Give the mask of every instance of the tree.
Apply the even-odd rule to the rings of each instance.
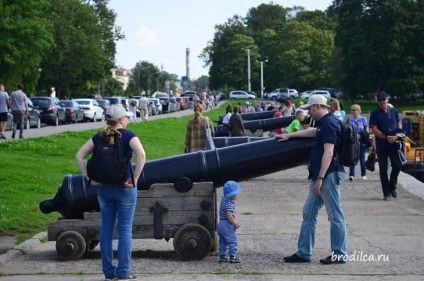
[[[53,43],[53,37],[51,31],[51,24],[43,17],[48,9],[51,1],[43,0],[38,1],[3,1],[0,5],[0,28],[2,31],[2,36],[0,42],[0,48],[1,52],[0,59],[0,81],[5,84],[6,89],[15,89],[16,85],[23,82],[25,85],[26,91],[29,95],[34,91],[39,75],[40,67],[40,63],[47,51]]]
[[[103,5],[108,1],[94,0],[95,8],[89,5],[90,1],[86,3],[76,0],[51,0],[52,5],[46,15],[52,24],[54,29],[54,46],[49,49],[48,55],[42,62],[42,73],[40,81],[40,88],[49,89],[54,86],[58,96],[85,96],[96,90],[99,81],[104,80],[109,76],[110,69],[113,67],[113,59],[115,50],[113,45],[110,41],[120,37],[111,35],[111,23],[114,19],[114,13],[107,13]]]
[[[343,85],[353,100],[356,95],[374,91],[378,89],[387,91],[393,96],[403,97],[408,93],[416,90],[423,85],[424,78],[423,51],[416,47],[418,42],[422,42],[423,27],[419,20],[422,20],[423,1],[393,0],[382,1],[376,0],[354,0],[350,1],[334,1],[332,8],[333,13],[338,13],[339,24],[336,37],[336,44],[340,47],[342,55],[343,77]]]

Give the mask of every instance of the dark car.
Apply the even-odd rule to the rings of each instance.
[[[172,109],[170,103],[170,99],[166,97],[161,97],[159,98],[161,105],[162,103],[162,113],[170,113],[173,111],[171,111]]]
[[[72,100],[61,100],[61,105],[65,108],[66,112],[66,121],[76,123],[85,121],[84,120],[84,112],[83,110],[77,102]]]
[[[111,105],[116,104],[120,104],[124,106],[125,108],[125,104],[126,106],[124,99],[126,98],[120,97],[106,97],[102,98],[105,100],[109,100],[109,101]]]
[[[62,123],[66,123],[66,115],[65,108],[61,106],[60,100],[55,97],[32,97],[31,100],[35,108],[40,111],[40,117],[41,121],[45,123],[50,124],[57,126]]]
[[[97,101],[99,105],[99,106],[103,108],[103,109],[105,113],[111,104],[109,100],[104,99],[102,100],[97,100]]]
[[[31,100],[32,99],[27,98],[28,110],[28,115],[24,117],[24,129],[29,129],[30,127],[39,128],[41,127],[40,113],[34,106]],[[12,121],[13,119],[12,114],[8,113],[7,121],[6,130],[12,130]]]
[[[197,92],[193,91],[187,91],[184,93],[180,95],[183,97],[189,97],[190,101],[194,101],[195,100],[197,96]]]

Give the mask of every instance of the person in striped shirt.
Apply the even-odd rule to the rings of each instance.
[[[220,255],[219,262],[241,263],[241,259],[237,255],[238,245],[238,241],[237,230],[240,226],[239,222],[235,220],[235,202],[240,192],[240,187],[238,183],[234,181],[227,181],[224,185],[223,189],[224,195],[221,200],[219,212],[219,218],[220,218],[217,229],[217,232],[219,236],[219,253]],[[229,258],[227,252],[229,252]]]

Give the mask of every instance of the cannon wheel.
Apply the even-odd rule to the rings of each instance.
[[[57,239],[56,244],[56,250],[60,258],[64,260],[77,260],[82,257],[85,253],[87,249],[86,242],[81,234],[75,231],[68,231],[61,233]]]
[[[187,260],[200,260],[207,256],[211,252],[212,242],[211,236],[208,230],[203,226],[198,224],[188,223],[179,228],[176,232],[174,236],[173,245],[176,252],[182,259]]]
[[[187,192],[191,190],[193,185],[192,181],[187,177],[181,177],[177,179],[174,184],[174,187],[178,192],[183,193]]]

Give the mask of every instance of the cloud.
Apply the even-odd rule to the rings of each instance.
[[[157,30],[147,28],[147,27],[142,26],[140,27],[139,27],[136,33],[136,44],[141,47],[153,47],[161,45],[159,43],[160,41],[158,37],[158,33]]]

